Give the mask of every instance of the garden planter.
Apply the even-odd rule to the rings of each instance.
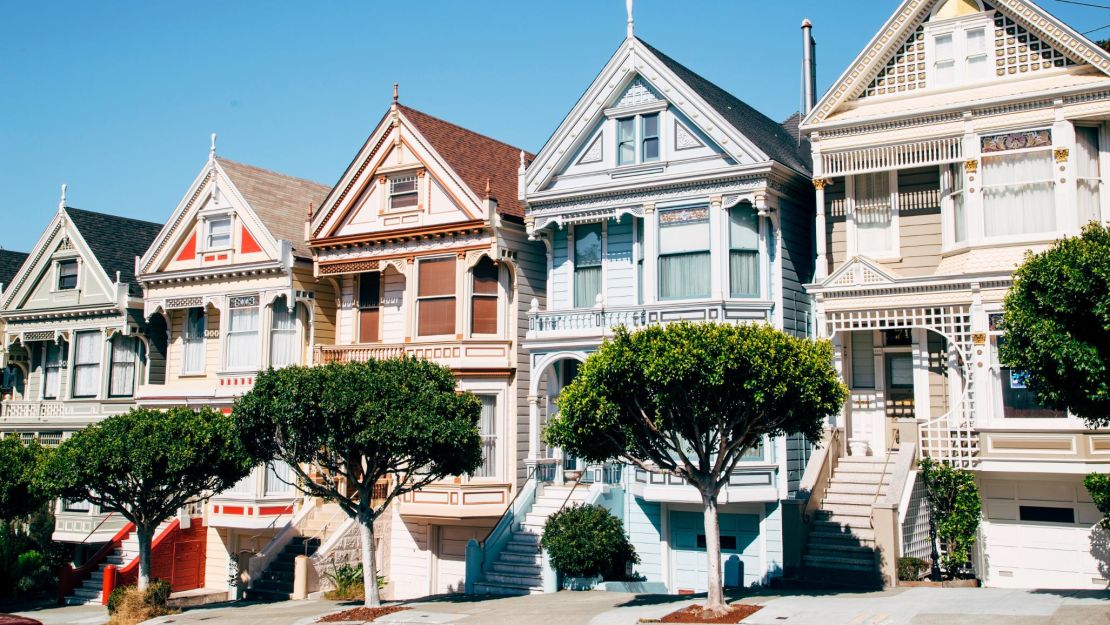
[[[564,576],[562,587],[565,590],[580,591],[593,590],[602,580],[601,576],[591,577],[584,577]]]

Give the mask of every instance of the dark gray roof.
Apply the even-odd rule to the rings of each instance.
[[[812,172],[812,158],[811,145],[808,138],[801,131],[800,126],[804,116],[799,112],[795,112],[786,120],[781,125],[795,141],[800,155],[807,166],[808,171]]]
[[[65,211],[71,222],[76,228],[107,275],[113,281],[118,270],[121,282],[129,284],[131,295],[141,295],[141,290],[134,276],[135,257],[144,255],[162,228],[162,224],[124,217],[66,207]]]
[[[0,285],[6,286],[11,284],[13,279],[28,256],[26,253],[0,249]]]
[[[733,126],[738,131],[750,140],[772,159],[807,176],[812,175],[807,156],[798,148],[796,139],[781,125],[658,50],[637,36],[638,41],[643,45]]]

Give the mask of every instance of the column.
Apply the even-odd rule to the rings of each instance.
[[[538,395],[530,394],[528,397],[529,413],[528,459],[533,464],[539,459],[540,431],[540,414],[539,410],[540,398]]]
[[[654,304],[657,300],[658,283],[657,278],[657,246],[658,230],[654,203],[644,204],[643,209],[644,213],[644,232],[643,241],[644,245],[643,296],[643,304]]]
[[[725,290],[724,285],[727,274],[724,270],[725,264],[724,248],[722,244],[723,236],[728,230],[728,224],[724,217],[724,212],[722,208],[722,195],[710,196],[709,220],[710,226],[711,279],[710,291],[712,299],[723,300],[725,296]],[[717,236],[713,236],[713,232],[717,232]]]
[[[814,276],[814,281],[818,282],[828,276],[826,220],[825,188],[830,181],[824,178],[815,178],[812,182],[815,189],[816,199],[815,239],[816,245],[816,264]]]

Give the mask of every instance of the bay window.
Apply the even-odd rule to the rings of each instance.
[[[595,305],[597,297],[601,292],[602,284],[602,224],[584,224],[575,226],[574,231],[574,307],[579,308],[591,307]]]
[[[133,395],[137,369],[140,356],[141,344],[138,338],[122,336],[117,334],[112,338],[111,347],[109,385],[109,397],[129,397]]]
[[[760,290],[759,251],[758,247],[759,237],[759,228],[757,212],[749,205],[741,204],[731,208],[729,212],[730,221],[729,242],[730,246],[729,259],[730,293],[731,297],[758,297]]]
[[[482,257],[472,270],[471,319],[471,334],[496,334],[498,330],[498,268],[489,257]]]
[[[45,347],[44,362],[44,384],[43,395],[44,399],[58,399],[60,391],[60,385],[65,356],[69,345],[64,341],[47,343]]]
[[[204,372],[205,364],[204,360],[205,354],[204,346],[205,324],[205,312],[203,307],[194,307],[186,310],[183,334],[183,356],[182,365],[184,374],[195,374]]]
[[[982,156],[982,194],[984,221],[984,236],[997,237],[1051,232],[1055,230],[1055,197],[1053,177],[1054,161],[1051,148],[1027,151],[1017,151],[986,155]]]
[[[359,297],[358,301],[359,315],[358,321],[359,343],[379,342],[380,338],[381,316],[381,272],[367,272],[359,275]]]
[[[101,335],[99,331],[76,332],[75,339],[72,397],[77,398],[95,397],[98,393],[98,389],[100,382],[100,365],[102,349]]]
[[[239,296],[229,298],[229,311],[226,348],[226,365],[228,370],[251,370],[258,367],[259,359],[259,299],[257,295]]]
[[[226,249],[231,247],[231,217],[220,217],[206,220],[206,250],[211,250]]]
[[[452,257],[422,260],[418,261],[418,283],[417,296],[418,336],[447,335],[455,334],[456,292],[456,259]]]
[[[277,298],[271,308],[270,359],[270,366],[276,369],[297,364],[299,363],[296,319],[297,321],[296,305],[290,306],[285,295]]]
[[[482,463],[474,474],[475,477],[493,478],[497,476],[497,397],[493,395],[478,395],[481,402],[481,408],[479,426],[482,442]]]
[[[857,253],[867,255],[888,255],[896,252],[895,211],[891,190],[892,172],[878,172],[852,176],[852,220],[854,227]]]
[[[710,290],[710,241],[711,233],[708,207],[694,207],[659,211],[659,241],[658,245],[659,299],[686,299],[708,297]]]
[[[1077,204],[1080,227],[1089,221],[1101,221],[1100,194],[1101,188],[1099,154],[1100,150],[1099,127],[1083,126],[1077,126],[1075,130],[1076,138],[1077,182],[1078,187]]]

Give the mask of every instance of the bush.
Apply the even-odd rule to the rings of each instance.
[[[332,600],[363,600],[365,596],[365,589],[363,579],[363,569],[361,564],[355,565],[348,563],[337,567],[333,566],[332,571],[324,574],[325,578],[333,584],[335,588],[325,593],[325,598]],[[377,575],[377,586],[379,590],[384,588],[386,581],[384,576]]]
[[[915,581],[920,580],[924,573],[929,567],[929,563],[925,560],[915,557],[900,557],[897,562],[897,573],[899,581]]]
[[[145,599],[146,604],[157,609],[166,609],[172,590],[170,583],[164,580],[152,580],[147,589]]]
[[[112,615],[116,613],[123,601],[125,596],[132,591],[135,590],[135,586],[128,585],[126,586],[117,586],[109,596],[107,606],[108,614]]]
[[[152,580],[146,591],[140,591],[134,586],[123,586],[115,588],[109,597],[108,610],[110,617],[108,625],[134,625],[155,617],[173,613],[167,606],[171,591],[171,587],[169,583],[163,580]]]
[[[955,578],[960,570],[970,563],[971,551],[979,527],[982,503],[974,477],[969,471],[958,469],[924,458],[919,462],[927,492],[927,501],[930,513],[931,529],[945,549],[940,563],[950,577]]]
[[[548,517],[540,544],[549,554],[554,567],[565,575],[576,577],[593,577],[600,574],[609,579],[624,579],[626,563],[638,563],[639,559],[634,549],[625,536],[622,522],[600,505],[580,505],[561,510]]]
[[[1110,475],[1096,473],[1092,473],[1085,476],[1084,485],[1096,507],[1103,515],[1099,525],[1106,529],[1110,529]]]

